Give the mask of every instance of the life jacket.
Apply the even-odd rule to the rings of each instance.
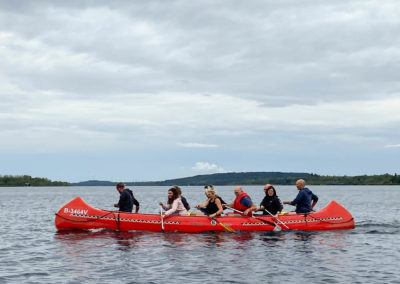
[[[233,208],[237,210],[244,211],[249,208],[245,206],[240,203],[241,199],[245,197],[246,196],[250,196],[246,193],[242,193],[240,196],[236,197],[234,201]],[[240,213],[236,211],[235,213],[241,214]]]

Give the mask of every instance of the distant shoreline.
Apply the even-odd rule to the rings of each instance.
[[[231,173],[222,173],[203,175],[160,181],[134,182],[125,181],[124,183],[129,186],[169,186],[173,185],[188,186],[201,186],[206,184],[221,185],[263,185],[267,183],[278,185],[294,185],[297,179],[302,178],[310,185],[400,185],[400,176],[396,174],[367,175],[353,176],[327,176],[310,173],[272,172],[233,172]],[[0,187],[5,187],[44,186],[113,186],[118,182],[110,181],[90,180],[76,183],[72,183],[61,181],[52,181],[46,178],[34,178],[28,175],[18,176],[5,175],[0,177]]]

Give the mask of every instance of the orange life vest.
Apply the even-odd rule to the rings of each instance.
[[[236,197],[234,201],[233,208],[240,211],[244,211],[249,208],[245,206],[240,203],[241,199],[245,197],[246,196],[250,196],[246,193],[242,193],[240,196]],[[239,213],[240,215],[240,213],[236,211],[235,213]]]

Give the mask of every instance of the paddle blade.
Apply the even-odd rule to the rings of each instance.
[[[220,225],[226,229],[224,230],[226,230],[230,232],[235,232],[235,230],[228,226],[220,222],[219,223]]]
[[[273,231],[278,232],[282,230],[282,228],[277,224],[276,224],[273,230]]]

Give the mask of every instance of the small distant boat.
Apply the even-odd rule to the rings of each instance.
[[[335,201],[331,201],[327,206],[318,211],[305,214],[296,214],[292,215],[286,214],[279,216],[279,223],[271,216],[224,216],[215,218],[211,218],[206,216],[166,216],[163,218],[157,214],[151,214],[131,213],[98,209],[88,205],[81,197],[77,197],[65,205],[56,213],[55,221],[55,225],[58,230],[69,230],[80,229],[84,230],[95,229],[106,229],[124,231],[179,232],[195,233],[207,231],[222,231],[227,230],[232,231],[236,230],[247,231],[273,231],[278,225],[281,230],[325,230],[348,229],[354,228],[354,220],[352,216],[345,208]]]

